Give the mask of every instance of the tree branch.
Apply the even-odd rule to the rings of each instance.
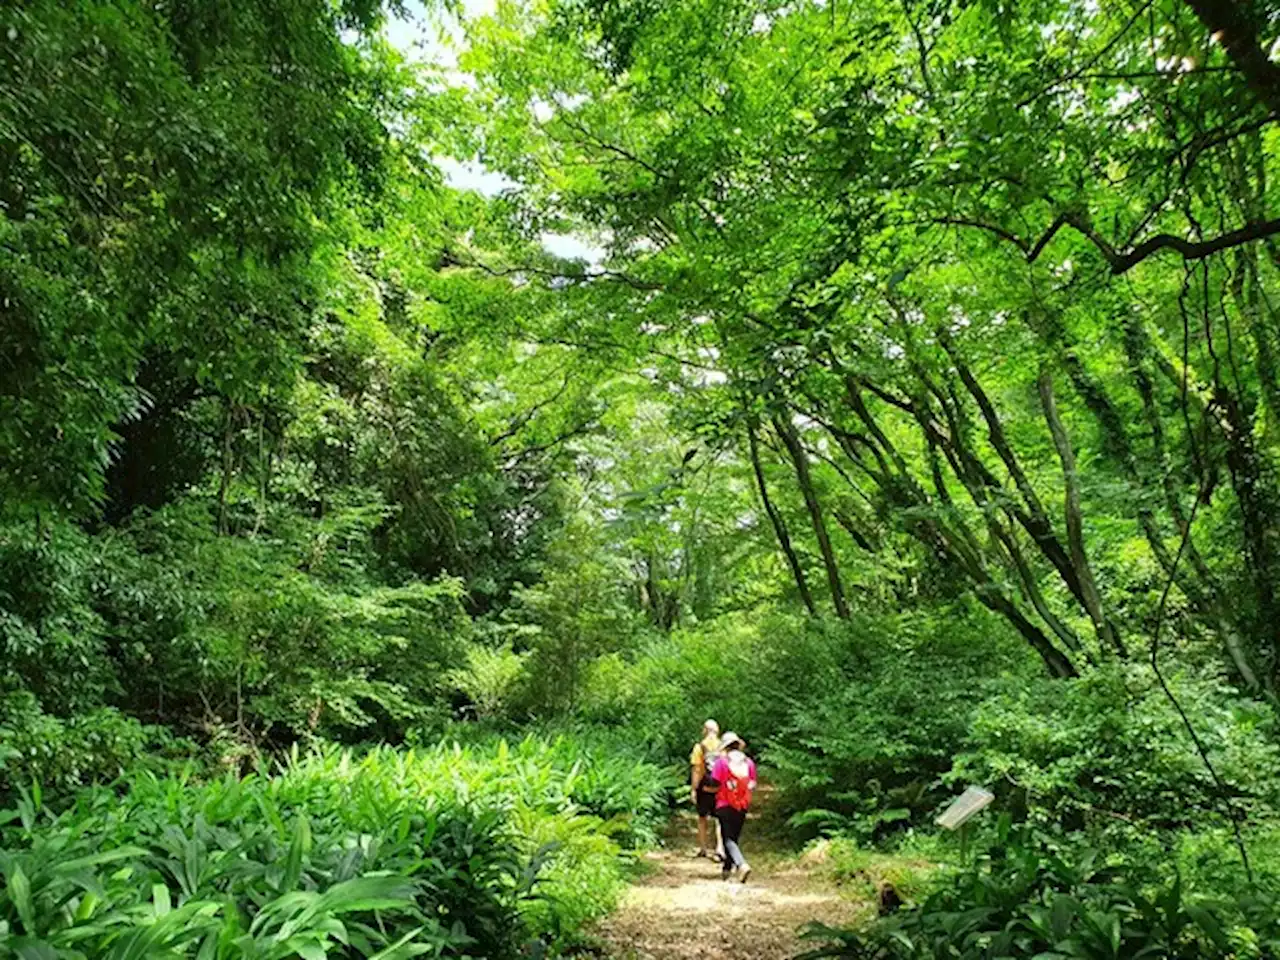
[[[1171,249],[1179,253],[1187,260],[1199,260],[1219,252],[1280,233],[1280,219],[1250,222],[1235,230],[1204,241],[1195,242],[1168,234],[1159,234],[1149,238],[1125,253],[1113,253],[1107,257],[1114,275],[1122,274],[1160,250]]]
[[[1158,252],[1168,249],[1180,253],[1185,260],[1193,261],[1258,240],[1280,234],[1280,218],[1249,222],[1237,229],[1203,241],[1193,241],[1167,233],[1157,234],[1126,250],[1118,250],[1093,228],[1086,215],[1076,212],[1060,214],[1034,243],[1030,243],[1003,227],[970,218],[948,216],[933,218],[935,223],[970,227],[983,230],[1017,247],[1029,263],[1034,263],[1063,226],[1070,226],[1089,240],[1101,253],[1114,275],[1122,275]]]

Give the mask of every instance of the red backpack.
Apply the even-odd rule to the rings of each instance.
[[[722,789],[726,791],[729,806],[734,809],[744,811],[748,808],[751,800],[750,775],[737,776],[731,769],[722,784]]]

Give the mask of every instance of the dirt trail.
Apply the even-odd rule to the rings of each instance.
[[[753,817],[744,833],[744,851],[753,869],[748,884],[721,880],[719,864],[695,857],[696,819],[687,813],[674,819],[665,848],[645,856],[651,872],[634,882],[616,913],[596,929],[615,960],[781,960],[813,946],[797,939],[798,928],[812,921],[845,926],[872,909],[870,903],[845,897],[824,875],[822,865],[787,852]]]

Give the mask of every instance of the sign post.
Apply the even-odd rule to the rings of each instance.
[[[994,795],[981,787],[970,786],[946,808],[940,816],[935,820],[936,824],[948,830],[959,831],[961,865],[966,864],[968,856],[968,832],[967,825],[970,820],[993,801]]]

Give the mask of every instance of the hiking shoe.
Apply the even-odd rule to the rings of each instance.
[[[695,858],[708,858],[708,852],[704,849],[698,849],[695,855]]]
[[[750,865],[744,865],[741,869],[740,878],[740,882],[745,885],[752,871]]]

